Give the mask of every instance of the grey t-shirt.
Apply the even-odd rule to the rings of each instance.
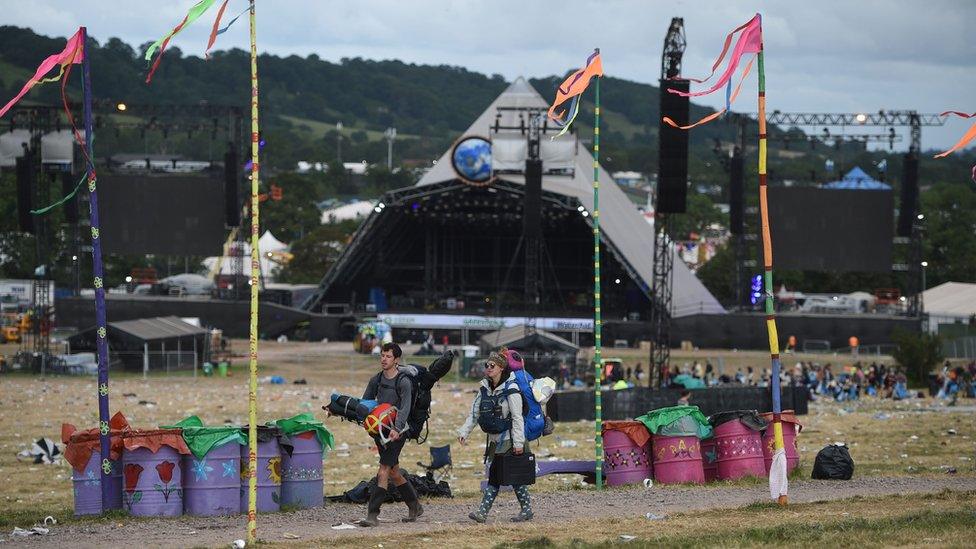
[[[406,376],[410,371],[410,367],[398,366],[398,375],[391,379],[386,378],[382,371],[371,379],[363,395],[363,399],[375,400],[379,403],[389,403],[397,408],[397,416],[394,427],[399,433],[406,429],[412,401],[412,384]],[[399,391],[396,384],[399,379]]]

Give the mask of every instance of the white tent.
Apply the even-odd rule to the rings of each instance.
[[[643,280],[648,287],[652,286],[655,237],[653,227],[601,166],[599,172],[600,196],[600,224],[605,248]],[[565,165],[567,150],[573,153],[566,165],[575,167],[572,175],[543,175],[543,190],[575,198],[590,212],[593,207],[593,165],[592,154],[576,141],[572,135],[565,135],[554,141],[566,140],[562,145],[552,144],[548,138],[541,139],[547,146],[540,151],[544,165]],[[549,103],[521,77],[513,82],[474,122],[462,135],[488,137],[496,120],[503,126],[518,126],[517,111],[497,109],[500,107],[538,107],[547,108]],[[673,316],[678,317],[696,314],[723,314],[725,310],[675,253],[673,287]],[[417,186],[433,184],[456,179],[449,149],[442,155],[433,168],[422,177]],[[524,185],[523,175],[502,174],[498,178]],[[506,157],[511,152],[506,144]]]
[[[922,298],[924,309],[929,318],[929,329],[934,332],[940,323],[968,322],[969,318],[976,313],[976,284],[970,283],[948,282],[926,290],[922,294]]]
[[[269,229],[259,239],[258,246],[261,272],[266,281],[270,282],[274,280],[273,270],[280,264],[274,260],[277,256],[276,252],[283,252],[288,249],[288,245],[275,238]],[[229,255],[222,258],[219,275],[232,275],[234,271],[233,261],[235,257]],[[248,276],[250,272],[250,241],[245,241],[241,246],[241,253],[244,257],[244,275]],[[202,262],[206,269],[212,273],[218,261],[218,257],[207,257]],[[236,247],[237,243],[232,241],[231,246]]]

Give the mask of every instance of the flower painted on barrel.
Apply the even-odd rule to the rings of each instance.
[[[281,457],[273,457],[268,460],[267,468],[269,475],[269,479],[275,484],[281,484]]]
[[[132,510],[132,505],[139,502],[142,498],[142,491],[136,490],[139,478],[144,469],[141,465],[129,463],[125,465],[123,469],[124,483],[124,489],[123,498],[130,511]]]
[[[175,492],[179,495],[183,493],[179,486],[169,486],[173,479],[173,472],[176,466],[174,462],[164,460],[155,466],[160,483],[154,484],[154,488],[163,495],[165,502],[168,502],[168,497]]]

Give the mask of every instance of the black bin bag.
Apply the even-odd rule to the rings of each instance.
[[[812,479],[839,480],[847,480],[851,479],[854,471],[854,463],[852,458],[846,445],[840,444],[833,444],[825,447],[817,454],[812,473]]]

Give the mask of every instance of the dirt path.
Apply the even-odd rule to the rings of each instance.
[[[566,491],[534,495],[533,505],[537,521],[558,522],[598,516],[630,517],[653,513],[660,515],[677,512],[721,508],[733,508],[768,500],[768,489],[763,483],[754,486],[718,487],[666,487],[614,489],[599,493],[592,491]],[[157,547],[227,546],[244,535],[245,521],[243,517],[221,518],[182,517],[178,519],[120,519],[105,523],[94,522],[54,526],[48,536],[11,539],[8,531],[0,535],[6,542],[34,547],[119,547],[142,543]],[[290,540],[289,534],[298,536],[297,543],[349,536],[388,536],[392,530],[420,533],[463,527],[477,528],[467,517],[474,501],[445,501],[429,502],[420,523],[402,524],[397,520],[407,512],[402,504],[384,505],[380,527],[334,530],[331,526],[343,522],[350,523],[364,515],[364,505],[330,504],[323,508],[258,516],[259,539],[278,542]],[[976,490],[976,477],[946,477],[937,478],[862,478],[844,482],[806,480],[793,482],[790,491],[791,501],[801,503],[854,497],[937,492],[947,488],[954,490]],[[488,523],[505,521],[517,512],[517,504],[510,493],[500,495]]]

